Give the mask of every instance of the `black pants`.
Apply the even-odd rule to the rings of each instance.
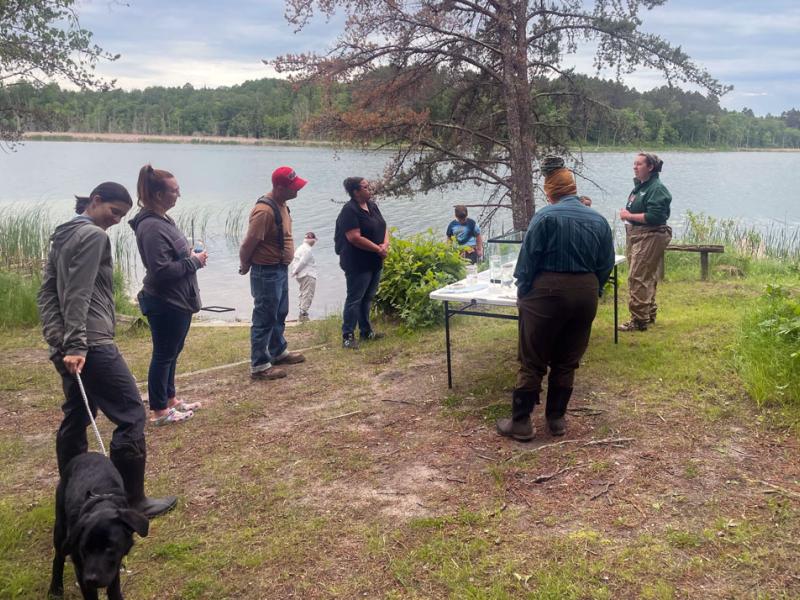
[[[148,373],[148,395],[150,410],[166,410],[169,399],[176,397],[175,380],[177,360],[183,348],[191,323],[192,313],[178,309],[157,297],[141,292],[138,297],[140,307],[143,313],[147,317],[151,332],[153,351]]]
[[[520,364],[517,376],[515,391],[526,398],[536,399],[541,390],[542,381],[549,367],[548,387],[573,388],[574,374],[588,345],[592,324],[597,312],[599,283],[597,277],[592,273],[573,274],[544,272],[537,276],[530,291],[525,297],[518,299],[519,322],[518,357]],[[515,417],[521,417],[533,410],[534,400],[514,404]]]
[[[146,414],[135,381],[116,344],[108,344],[89,348],[81,376],[93,416],[96,416],[98,408],[116,425],[110,446],[112,451],[131,445],[143,445]],[[61,473],[71,458],[88,450],[88,443],[86,430],[90,423],[76,377],[70,374],[63,365],[62,356],[56,355],[52,359],[56,369],[61,376],[64,394],[66,399],[62,407],[64,417],[58,431],[56,443],[59,468]]]

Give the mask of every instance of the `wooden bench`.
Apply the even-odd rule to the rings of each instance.
[[[709,264],[708,253],[724,253],[724,245],[698,245],[676,244],[669,244],[665,250],[670,251],[695,252],[700,253],[701,280],[706,281],[709,275]],[[659,279],[663,281],[664,275],[664,259],[663,256],[659,269]]]

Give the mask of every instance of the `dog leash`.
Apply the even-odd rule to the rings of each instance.
[[[91,411],[87,396],[83,384],[80,374],[76,372],[76,376],[80,391],[95,435],[103,454],[107,457],[108,455],[101,436]]]

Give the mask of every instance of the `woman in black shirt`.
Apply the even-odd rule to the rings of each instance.
[[[342,208],[336,223],[337,237],[341,240],[340,265],[346,276],[347,295],[344,307],[342,331],[344,348],[356,349],[358,345],[354,335],[356,324],[358,324],[361,340],[370,340],[379,338],[383,335],[373,331],[369,319],[370,308],[378,287],[383,263],[389,248],[389,233],[385,222],[376,204],[371,199],[371,193],[368,181],[360,177],[349,177],[342,183],[351,200]]]

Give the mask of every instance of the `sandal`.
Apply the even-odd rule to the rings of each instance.
[[[198,410],[202,408],[202,404],[199,402],[188,403],[182,400],[175,404],[170,407],[178,411],[183,412],[193,412]]]
[[[193,417],[193,412],[182,412],[178,411],[174,408],[170,408],[167,414],[157,418],[151,419],[150,423],[154,426],[164,426],[179,423],[187,420]]]

